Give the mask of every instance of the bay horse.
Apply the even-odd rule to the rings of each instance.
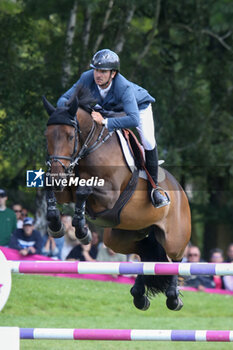
[[[103,238],[104,244],[116,252],[124,254],[138,254],[142,261],[167,261],[180,262],[191,235],[191,218],[189,204],[184,191],[174,177],[163,168],[164,178],[159,184],[168,193],[170,200],[170,204],[160,208],[155,208],[149,199],[146,180],[138,177],[137,167],[132,173],[126,163],[116,132],[109,133],[105,127],[95,123],[91,116],[92,107],[95,102],[88,89],[81,87],[76,92],[67,107],[54,108],[44,97],[43,102],[49,116],[46,132],[48,157],[48,178],[55,177],[56,184],[46,186],[48,230],[50,235],[57,237],[64,235],[64,233],[56,203],[75,202],[75,212],[72,223],[76,230],[76,235],[83,244],[87,244],[91,241],[90,232],[86,227],[85,215],[96,224],[105,228]],[[172,310],[180,310],[183,305],[177,284],[177,276],[154,276],[138,275],[131,290],[134,304],[138,309],[145,310],[150,306],[149,298],[160,292],[165,293],[167,307]],[[66,187],[60,185],[59,181],[64,184],[67,179],[71,178],[71,174],[75,174],[75,178],[86,180],[86,184],[82,185],[72,182]],[[104,179],[104,186],[99,186],[95,179]],[[88,184],[87,182],[94,178],[94,182]]]

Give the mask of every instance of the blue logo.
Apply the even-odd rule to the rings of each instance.
[[[39,170],[27,170],[27,176],[26,183],[27,187],[43,187],[44,185],[44,176],[45,172],[41,169]]]

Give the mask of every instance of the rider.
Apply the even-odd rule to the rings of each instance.
[[[125,116],[119,118],[113,117],[104,119],[100,112],[93,111],[92,116],[96,123],[104,125],[110,132],[117,129],[137,127],[145,152],[145,156],[147,169],[156,185],[158,185],[158,155],[156,142],[154,134],[154,127],[153,114],[151,104],[155,99],[143,88],[129,81],[119,73],[120,67],[120,61],[118,55],[114,52],[108,49],[104,49],[97,52],[93,57],[90,66],[92,69],[83,73],[78,81],[67,91],[60,97],[57,103],[58,107],[63,107],[71,97],[79,84],[88,88],[96,99],[99,106],[106,110],[118,112],[124,112]],[[158,188],[154,188],[149,184],[150,197],[153,204],[157,209],[168,204],[168,200],[165,196],[161,194]]]

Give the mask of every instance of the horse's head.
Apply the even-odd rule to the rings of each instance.
[[[78,107],[78,102],[76,98],[72,101],[69,107],[55,108],[43,96],[43,102],[49,117],[47,124],[46,136],[47,140],[48,159],[47,164],[49,168],[48,170],[52,176],[51,178],[54,190],[61,191],[63,188],[62,181],[70,175],[73,171],[74,166],[73,164],[75,156],[77,152],[77,135],[78,123],[76,115]]]

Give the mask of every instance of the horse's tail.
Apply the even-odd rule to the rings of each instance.
[[[159,231],[161,232],[160,228],[154,225],[150,227],[150,232],[148,236],[138,243],[139,253],[142,261],[157,262],[168,262],[166,253],[164,249],[156,239],[156,232]],[[142,275],[143,281],[146,288],[146,292],[148,296],[153,296],[161,292],[164,293],[168,287],[171,282],[172,276],[164,276],[146,275]]]

